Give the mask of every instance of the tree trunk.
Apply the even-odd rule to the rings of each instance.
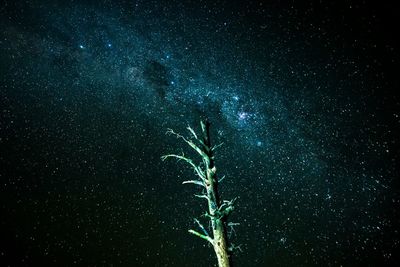
[[[194,230],[190,229],[189,232],[211,243],[213,247],[217,257],[219,267],[230,267],[230,261],[226,230],[226,218],[234,208],[234,203],[236,199],[229,201],[226,200],[220,201],[220,197],[218,191],[218,180],[216,174],[216,168],[214,162],[214,151],[218,146],[211,147],[209,128],[209,122],[201,122],[201,126],[202,134],[201,139],[189,126],[188,129],[194,138],[196,143],[171,130],[167,132],[181,138],[201,156],[203,164],[196,165],[191,159],[187,158],[183,155],[170,154],[162,157],[163,160],[169,157],[173,157],[186,162],[191,165],[199,179],[197,180],[189,180],[182,183],[187,184],[189,183],[199,185],[205,189],[204,194],[194,196],[206,199],[208,204],[208,212],[204,215],[210,219],[212,230],[212,236],[210,236],[202,224],[196,218],[195,220],[204,234],[198,232]]]
[[[218,266],[221,267],[229,267],[230,265],[230,261],[226,239],[225,228],[223,222],[220,220],[215,221],[216,227],[213,233],[214,238],[213,239],[213,244],[214,250],[217,256],[218,262]]]

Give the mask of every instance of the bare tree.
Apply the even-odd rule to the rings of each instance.
[[[210,123],[201,121],[201,136],[198,136],[191,127],[187,127],[192,138],[188,139],[170,129],[166,133],[175,136],[185,142],[201,156],[202,161],[198,164],[184,155],[170,154],[162,156],[162,160],[172,157],[178,159],[178,161],[182,160],[190,165],[193,169],[197,179],[184,181],[183,184],[193,184],[202,187],[202,193],[194,196],[206,200],[208,205],[207,210],[203,216],[209,220],[211,228],[211,235],[197,218],[193,219],[199,227],[201,232],[190,229],[189,232],[209,242],[213,247],[217,257],[219,267],[227,267],[231,266],[229,254],[234,248],[240,249],[240,246],[232,246],[228,247],[227,232],[229,226],[232,233],[233,227],[239,223],[227,223],[227,217],[233,211],[236,198],[232,200],[220,200],[220,196],[218,192],[218,185],[224,178],[218,179],[216,173],[216,167],[214,161],[214,150],[221,145],[211,146],[209,129]]]

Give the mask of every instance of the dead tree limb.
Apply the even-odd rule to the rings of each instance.
[[[190,229],[188,232],[211,243],[217,256],[219,267],[230,267],[230,260],[226,228],[226,221],[227,217],[233,210],[237,198],[230,200],[220,200],[220,196],[218,192],[218,182],[216,171],[217,171],[214,160],[214,151],[223,144],[211,146],[209,127],[211,123],[201,121],[201,136],[197,135],[195,131],[191,127],[187,127],[192,138],[190,140],[168,128],[167,134],[173,135],[187,143],[193,150],[199,154],[203,162],[199,164],[195,164],[193,160],[189,159],[185,155],[169,154],[162,156],[162,160],[169,158],[175,158],[179,161],[182,160],[191,166],[197,176],[198,180],[188,180],[183,182],[183,184],[194,184],[204,187],[204,192],[195,196],[199,198],[204,198],[207,202],[207,211],[204,216],[209,220],[211,227],[211,236],[198,219],[194,219],[202,233]],[[228,226],[233,227],[233,225]]]

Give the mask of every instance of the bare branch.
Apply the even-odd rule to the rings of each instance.
[[[219,144],[212,147],[211,150],[214,151],[218,148],[222,146],[224,143],[223,142]]]
[[[189,125],[187,128],[197,141],[198,140],[199,140],[196,133],[195,132]]]
[[[181,138],[182,139],[191,147],[204,159],[204,158],[208,158],[207,154],[202,151],[193,141],[189,140],[180,134],[179,134],[175,132],[171,129],[168,129],[166,133],[171,135],[175,135],[177,138]],[[204,143],[201,140],[197,139],[202,144]],[[189,128],[191,129],[190,126]]]
[[[194,230],[190,229],[189,231],[188,229],[188,232],[193,234],[203,239],[204,239],[212,244],[213,244],[213,239],[211,237],[201,234]]]
[[[206,195],[199,195],[195,194],[194,196],[200,198],[204,198],[208,200],[209,201],[210,201],[209,197]]]
[[[205,212],[202,216],[210,219],[210,222],[214,221],[218,219],[219,219],[221,218],[216,216],[218,215],[212,215],[207,212]]]
[[[231,246],[227,249],[232,252],[232,251],[236,250],[240,250],[238,251],[243,252],[242,247],[241,249],[242,244],[238,245],[231,244]]]
[[[208,152],[210,150],[208,146],[207,147],[203,140],[199,138],[193,129],[189,126],[187,128],[191,133],[196,140],[196,141],[200,143],[204,150]]]
[[[204,183],[202,181],[198,180],[188,180],[181,183],[184,184],[194,184],[199,185],[205,187]]]
[[[231,222],[227,223],[228,228],[229,226],[228,235],[230,239],[232,236],[236,236],[236,232],[234,228],[236,226],[240,225],[240,223],[236,223]]]
[[[227,200],[223,200],[223,202],[219,207],[217,211],[218,214],[220,219],[228,216],[234,209],[234,205],[237,199],[237,197],[232,200],[228,201]]]
[[[210,236],[204,227],[200,222],[199,220],[195,218],[194,221],[198,224],[200,228],[206,236]]]
[[[184,155],[168,154],[169,155],[164,155],[160,158],[164,161],[168,158],[173,157],[173,158],[177,158],[179,162],[179,160],[183,160],[192,166],[198,176],[203,180],[207,179],[204,173],[199,166],[196,166],[191,159],[185,157]]]
[[[207,127],[206,122],[205,124],[202,120],[200,123],[203,135],[207,133]],[[204,136],[206,140],[207,138],[208,140],[207,136]]]

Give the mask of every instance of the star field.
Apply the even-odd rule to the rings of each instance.
[[[239,196],[238,207],[231,216],[236,225],[232,234],[234,244],[241,244],[242,251],[234,254],[233,262],[238,266],[393,266],[397,260],[400,242],[399,223],[399,108],[397,67],[399,57],[390,7],[351,3],[296,4],[279,2],[267,4],[261,1],[87,1],[36,1],[6,1],[0,11],[1,121],[0,224],[0,264],[6,266],[69,265],[164,266],[213,266],[215,261],[211,248],[186,233],[195,218],[204,212],[204,203],[193,197],[197,189],[180,184],[194,174],[181,163],[160,161],[161,155],[174,152],[196,156],[184,144],[164,134],[168,127],[187,136],[187,124],[198,130],[200,119],[210,119],[213,144],[223,143],[216,155],[218,175],[227,177],[221,184],[222,196],[227,199]]]

